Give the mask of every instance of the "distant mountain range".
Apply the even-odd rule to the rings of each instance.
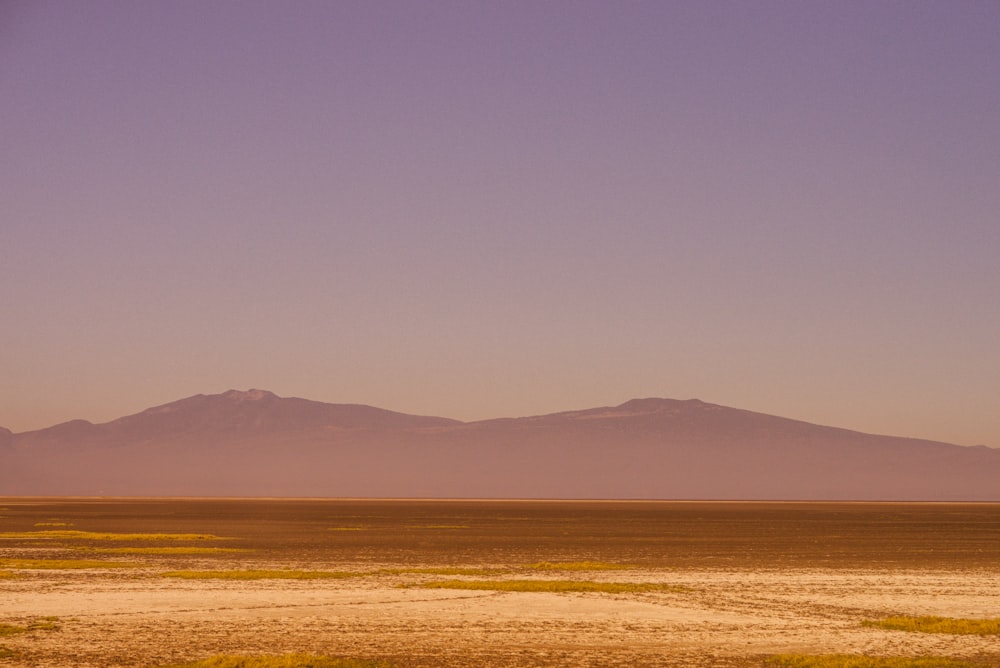
[[[231,391],[215,395],[197,395],[102,424],[76,420],[35,431],[15,434],[0,428],[0,495],[385,497],[829,500],[935,500],[1000,501],[1000,449],[960,446],[924,440],[865,434],[691,400],[638,399],[614,406],[528,417],[466,422],[437,417],[414,416],[363,405],[322,403],[299,398],[283,398],[263,390]]]

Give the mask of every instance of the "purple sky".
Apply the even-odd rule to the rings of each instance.
[[[259,387],[285,395],[471,419],[616,404],[637,396],[691,398],[872,432],[1000,446],[1000,4],[993,2],[189,2],[0,0],[0,424],[19,432],[75,418],[103,421],[192,394]]]

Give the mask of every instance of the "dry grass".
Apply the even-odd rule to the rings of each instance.
[[[13,625],[0,623],[0,637],[16,635],[29,632],[42,630],[47,631],[54,631],[60,628],[57,622],[59,621],[57,617],[43,617],[30,623],[26,626]]]
[[[974,665],[967,662],[941,657],[872,657],[853,655],[778,655],[767,659],[767,665],[778,666],[785,668],[970,668]]]
[[[59,630],[60,627],[58,623],[60,621],[58,617],[49,616],[47,617],[43,617],[29,624],[28,629],[29,631],[38,630],[45,630],[50,631]]]
[[[364,659],[350,658],[340,658],[325,656],[302,654],[291,654],[282,656],[251,656],[221,655],[198,661],[170,666],[164,668],[388,668],[389,664],[383,662]]]
[[[495,575],[506,571],[499,569],[456,567],[431,567],[419,568],[413,567],[411,568],[393,568],[381,569],[376,573],[398,575],[407,574],[430,575],[457,576],[484,576]]]
[[[0,570],[0,579],[11,579],[16,577],[16,574],[12,572],[3,570]]]
[[[961,635],[1000,635],[1000,618],[984,619],[969,619],[928,616],[917,617],[903,616],[896,616],[878,620],[864,620],[861,625],[868,627],[915,632]]]
[[[400,530],[457,530],[470,529],[470,525],[434,524],[407,524],[401,527],[382,527],[382,529],[391,531]],[[328,527],[327,531],[367,531],[380,529],[379,527],[365,526],[338,526],[336,527]]]
[[[89,549],[89,551],[100,553],[113,554],[165,555],[202,555],[251,552],[251,550],[238,548],[205,547],[195,546],[168,546],[166,547],[130,547]]]
[[[226,540],[226,538],[208,534],[139,533],[94,532],[74,530],[45,530],[30,532],[0,532],[0,539],[92,540],[101,541],[191,541],[214,540]]]
[[[592,561],[570,562],[550,562],[544,561],[524,566],[527,568],[542,571],[589,571],[612,570],[629,570],[632,566],[604,562]]]
[[[0,559],[0,567],[14,569],[57,569],[61,570],[86,569],[125,568],[137,567],[138,564],[127,562],[119,562],[95,560],[14,559]]]
[[[0,624],[0,637],[10,636],[18,634],[27,632],[29,630],[25,627],[7,624]]]
[[[291,570],[231,570],[203,571],[181,570],[162,573],[161,577],[167,577],[187,579],[255,580],[272,579],[300,580],[337,579],[356,577],[358,573],[319,571]]]
[[[37,522],[32,526],[39,527],[65,527],[72,526],[72,523],[70,523],[59,521],[48,521],[46,522]]]
[[[682,587],[657,583],[627,583],[557,580],[492,580],[488,581],[448,580],[421,584],[412,586],[424,588],[444,589],[502,591],[517,592],[537,592],[560,593],[590,592],[619,594],[623,593],[672,592],[682,591]]]

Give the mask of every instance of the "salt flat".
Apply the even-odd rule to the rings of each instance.
[[[684,504],[608,504],[465,502],[382,502],[146,501],[20,503],[4,499],[0,531],[20,537],[0,538],[0,559],[95,559],[135,562],[134,569],[6,569],[16,576],[0,580],[0,624],[26,625],[43,618],[57,618],[57,628],[0,638],[0,644],[15,653],[0,666],[155,666],[219,654],[304,652],[385,659],[399,666],[761,666],[769,654],[786,653],[964,657],[984,666],[1000,666],[1000,637],[919,634],[863,627],[860,621],[898,614],[980,618],[1000,616],[999,508],[992,506],[907,506]],[[94,531],[189,531],[227,537],[214,543],[250,551],[200,555],[99,552],[144,543],[22,537],[54,521]],[[422,585],[443,580],[554,580],[670,584],[674,590],[617,594],[425,589]],[[175,570],[303,569],[343,572],[351,577],[320,580],[230,580],[163,577]],[[963,546],[977,545],[963,556],[941,536],[964,536]],[[444,575],[453,568],[495,569],[491,575]],[[793,520],[802,545],[797,553],[788,542]],[[939,550],[952,555],[950,567],[933,555]],[[687,544],[687,560],[669,558]],[[918,527],[940,529],[921,539]],[[844,535],[839,548],[830,535]]]

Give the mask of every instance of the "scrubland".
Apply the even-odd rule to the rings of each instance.
[[[1000,504],[861,504],[287,500],[114,500],[4,499],[0,525],[0,668],[166,666],[205,668],[560,666],[668,666],[736,668],[975,668],[1000,667]]]

